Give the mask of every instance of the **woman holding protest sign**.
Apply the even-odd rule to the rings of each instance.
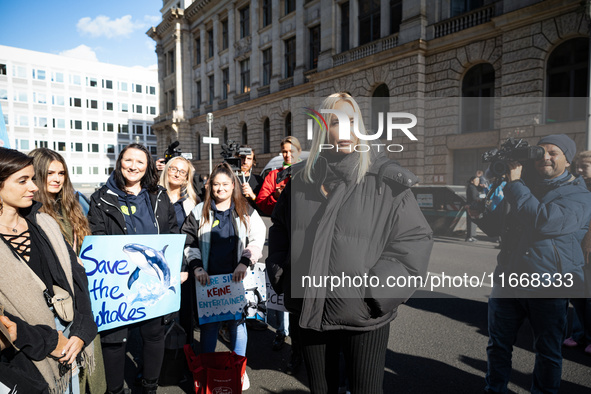
[[[154,161],[145,146],[133,143],[127,146],[119,154],[115,169],[104,186],[92,195],[88,217],[92,235],[178,234],[178,227],[175,210],[164,188],[158,185],[158,177]],[[158,317],[137,323],[143,340],[143,360],[142,385],[145,393],[156,393],[164,352],[165,317]],[[124,393],[124,381],[125,349],[129,330],[133,326],[129,325],[101,332],[101,337],[108,392],[113,393]]]
[[[425,277],[432,244],[432,233],[410,189],[418,180],[415,175],[362,141],[358,136],[366,133],[358,104],[348,93],[336,93],[321,102],[320,109],[332,109],[323,126],[315,125],[310,157],[304,165],[294,167],[291,180],[281,194],[272,214],[273,224],[269,232],[269,254],[266,262],[268,277],[277,293],[284,293],[285,308],[299,317],[300,341],[312,393],[337,393],[339,388],[339,353],[343,352],[350,393],[383,393],[383,380],[390,323],[396,317],[398,306],[412,295],[416,288],[411,285],[397,288],[385,286],[389,277],[406,278],[416,275]],[[336,283],[343,277],[353,278],[352,282]],[[330,285],[317,284],[327,277]],[[321,145],[333,147],[321,151]]]
[[[11,149],[0,148],[0,259],[2,274],[0,278],[0,304],[4,306],[7,317],[17,325],[18,336],[14,342],[15,348],[8,349],[3,353],[12,367],[30,377],[41,392],[65,393],[68,389],[79,393],[77,360],[91,373],[95,370],[92,342],[96,335],[97,328],[92,314],[86,274],[69,244],[65,242],[57,222],[50,216],[39,211],[41,204],[32,200],[38,189],[34,182],[33,158]]]
[[[265,239],[265,226],[259,214],[243,199],[239,181],[229,165],[224,162],[216,166],[207,181],[205,201],[197,205],[183,226],[181,232],[187,235],[185,253],[190,271],[194,273],[196,280],[203,286],[210,284],[210,275],[232,274],[233,282],[240,282],[245,278],[248,268],[260,259]],[[243,357],[246,353],[247,333],[245,323],[234,320],[229,322],[231,349]],[[215,352],[220,322],[201,324],[201,348],[204,353]]]

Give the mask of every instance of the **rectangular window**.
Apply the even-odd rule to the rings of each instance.
[[[99,153],[99,144],[95,143],[91,143],[93,144],[88,144],[88,152],[95,153]]]
[[[15,91],[14,96],[14,101],[21,102],[27,102],[28,100],[28,95],[26,91]]]
[[[87,129],[91,131],[98,131],[98,122],[94,122],[94,121],[92,122],[87,122]]]
[[[105,147],[105,153],[109,154],[114,154],[115,152],[115,148],[113,144],[107,144]]]
[[[240,15],[240,37],[241,39],[246,37],[250,35],[250,25],[249,6],[246,6],[239,11]]]
[[[175,71],[175,54],[173,50],[172,50],[167,53],[168,60],[168,74],[174,73]],[[138,92],[141,93],[141,92],[142,91]]]
[[[309,29],[309,69],[316,69],[318,65],[318,58],[320,51],[320,46],[321,42],[320,37],[320,24]]]
[[[44,93],[34,92],[33,95],[33,99],[34,103],[43,104],[47,104],[46,94]]]
[[[128,103],[120,103],[120,107],[121,107],[120,111],[123,112],[128,112]]]
[[[86,78],[87,86],[92,87],[98,87],[98,82],[97,78],[89,77]]]
[[[122,91],[127,92],[128,90],[128,86],[127,82],[119,82],[119,90]]]
[[[48,148],[48,141],[36,140],[35,143],[35,148]]]
[[[349,27],[349,2],[346,2],[341,5],[341,52],[348,51],[350,46],[349,39],[350,30]]]
[[[230,89],[229,76],[229,70],[230,69],[226,68],[222,70],[222,99],[225,100],[228,98],[228,94]]]
[[[390,34],[398,33],[400,30],[400,25],[402,21],[402,0],[390,0]]]
[[[102,81],[103,85],[103,88],[109,89],[113,89],[113,81],[111,80],[104,80]]]
[[[152,155],[157,155],[157,147],[155,146],[149,146],[149,150]]]
[[[211,29],[207,31],[208,47],[208,58],[210,58],[214,56],[214,44],[213,29]]]
[[[66,143],[64,142],[60,142],[58,141],[56,145],[58,153],[59,152],[65,152],[66,150]]]
[[[155,135],[154,131],[150,125],[148,125],[147,128],[147,134],[150,135]]]
[[[82,121],[80,120],[70,120],[71,124],[70,128],[76,130],[82,130]]]
[[[140,105],[132,105],[133,109],[134,112],[140,114],[142,113],[142,106]]]
[[[263,62],[262,66],[263,70],[263,86],[266,86],[270,84],[272,72],[272,48],[267,48],[269,49],[264,50],[262,54]]]
[[[136,135],[143,135],[143,125],[139,124],[135,124],[137,125],[133,125],[133,134]]]
[[[26,67],[22,66],[17,66],[13,67],[13,77],[20,78],[27,78],[27,76]]]
[[[48,119],[45,117],[35,117],[35,127],[47,127],[48,125]]]
[[[65,129],[66,125],[65,119],[61,119],[55,118],[53,120],[53,128],[61,129]]]
[[[9,125],[9,119],[8,114],[3,114],[3,118],[4,118],[5,125]]]
[[[17,118],[17,125],[26,127],[29,126],[29,119],[27,115],[19,115]]]
[[[208,81],[209,87],[208,85],[209,91],[209,101],[208,101],[210,105],[213,104],[215,92],[215,80],[214,75],[212,75],[208,77]]]
[[[65,100],[64,96],[55,96],[55,94],[52,98],[52,104],[55,105],[64,106],[65,104]]]
[[[8,93],[7,89],[0,89],[0,100],[8,100]]]
[[[7,75],[7,68],[6,64],[0,64],[0,75]]]
[[[70,75],[70,82],[71,84],[80,86],[81,84],[81,76],[79,75]]]
[[[97,109],[98,107],[98,100],[88,100],[87,98],[87,108],[93,109]]]
[[[262,27],[266,27],[272,23],[272,0],[263,0],[262,5]]]
[[[75,166],[77,167],[72,167],[72,170],[73,174],[77,175],[81,175],[83,174],[82,169],[82,167],[80,166]]]
[[[197,37],[195,40],[195,65],[197,65],[201,64],[201,44],[200,37]]]
[[[112,132],[114,131],[114,127],[113,123],[103,123],[103,131]]]
[[[149,109],[149,114],[152,115],[156,115],[156,107],[154,106],[150,106]]]
[[[46,80],[46,71],[44,70],[37,69],[33,69],[33,78],[38,80],[42,80],[42,81]]]
[[[108,111],[113,111],[114,106],[113,103],[114,102],[105,102],[104,105],[105,103],[105,107],[104,109]]]
[[[380,0],[358,0],[359,14],[359,45],[362,45],[371,42],[380,38]]]
[[[70,101],[70,106],[75,107],[81,107],[81,98],[72,98],[71,96]]]
[[[285,51],[284,59],[285,63],[285,78],[291,77],[294,75],[296,60],[296,38],[294,37],[284,41]]]
[[[221,22],[222,28],[222,50],[223,50],[227,49],[229,45],[228,32],[228,20],[225,20]]]
[[[60,72],[53,72],[52,75],[52,82],[64,83],[64,74]]]
[[[121,134],[128,134],[128,125],[126,124],[119,124],[118,127],[118,133]]]
[[[461,14],[466,13],[475,9],[482,7],[483,3],[483,0],[451,0],[451,17],[453,17]]]
[[[72,142],[71,145],[71,150],[75,152],[83,152],[83,143],[76,143]]]
[[[169,92],[169,111],[172,111],[176,109],[176,99],[175,90],[173,89],[172,88]]]
[[[89,167],[89,172],[90,170],[89,174],[94,175],[98,175],[99,173],[99,168],[97,167]]]
[[[294,0],[284,0],[285,2],[285,15],[286,15],[294,11],[295,11],[296,1]]]
[[[140,84],[132,84],[132,91],[136,93],[142,93],[142,85]]]
[[[250,91],[250,59],[246,59],[242,61],[240,63],[241,87],[241,93],[245,93]]]
[[[148,90],[150,95],[156,95],[156,87],[154,86],[150,86],[146,88],[148,89],[146,90]]]
[[[196,84],[196,103],[197,107],[200,107],[202,102],[202,92],[201,81],[197,81]]]

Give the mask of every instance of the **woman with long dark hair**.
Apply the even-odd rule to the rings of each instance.
[[[130,144],[121,151],[116,162],[116,167],[105,185],[91,196],[91,202],[88,216],[91,230],[94,235],[159,234],[178,233],[178,227],[174,208],[164,188],[158,185],[158,177],[154,161],[146,148],[139,144]],[[164,352],[164,317],[158,317],[137,323],[143,340],[143,361],[142,385],[145,393],[156,393]],[[113,329],[101,332],[101,337],[108,393],[124,393],[124,383],[125,347],[129,330],[133,325]]]
[[[11,149],[0,148],[0,253],[0,264],[2,271],[0,278],[0,304],[4,306],[6,315],[17,325],[18,336],[14,343],[20,351],[11,348],[1,354],[14,368],[35,383],[39,392],[63,393],[69,388],[78,393],[78,374],[72,372],[72,365],[80,359],[83,368],[93,371],[94,363],[92,342],[97,334],[97,328],[92,314],[86,274],[69,244],[65,242],[58,224],[50,215],[40,212],[41,203],[32,200],[38,189],[34,182],[33,158]]]
[[[398,306],[412,295],[417,286],[390,288],[385,285],[390,276],[407,280],[411,276],[425,276],[432,244],[432,233],[410,189],[417,180],[416,176],[361,140],[357,135],[366,134],[359,105],[348,93],[336,93],[325,99],[319,108],[338,111],[349,120],[344,127],[348,134],[345,139],[340,131],[339,118],[332,112],[326,117],[328,128],[315,126],[310,155],[305,164],[293,168],[291,180],[281,194],[272,214],[273,224],[269,232],[269,255],[266,262],[269,279],[278,294],[283,292],[285,307],[297,316],[302,352],[312,393],[337,393],[339,388],[339,354],[344,354],[350,393],[377,393],[383,391],[383,380],[390,323],[396,317]],[[343,281],[341,286],[330,286],[332,278],[351,278],[352,282]],[[329,279],[329,286],[318,285],[324,277]],[[354,134],[351,125],[358,130]]]
[[[239,181],[228,164],[222,163],[215,167],[208,179],[204,202],[197,205],[183,226],[181,232],[187,235],[185,252],[190,272],[194,273],[198,286],[209,284],[211,275],[232,274],[233,282],[239,282],[244,279],[248,268],[260,259],[265,239],[265,225],[259,215],[243,198]],[[227,323],[230,333],[230,348],[239,355],[246,356],[247,332],[244,322],[234,320]],[[220,322],[200,324],[201,351],[205,353],[215,351]],[[250,384],[245,373],[244,389]]]

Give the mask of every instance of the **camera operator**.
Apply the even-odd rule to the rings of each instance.
[[[240,158],[240,171],[237,175],[240,182],[241,183],[242,193],[252,207],[256,209],[257,208],[255,202],[257,196],[260,190],[263,181],[262,177],[253,173],[253,170],[256,165],[256,156],[253,148],[247,145],[241,145],[236,155],[236,156]]]
[[[576,147],[574,141],[564,134],[544,136],[537,144],[546,151],[541,159],[524,163],[527,170],[527,178],[521,162],[507,161],[506,185],[503,190],[504,198],[495,211],[478,212],[470,208],[473,218],[485,213],[481,219],[475,220],[481,229],[491,236],[501,236],[502,243],[495,271],[493,288],[488,305],[488,322],[489,340],[487,348],[488,364],[485,391],[490,392],[506,392],[511,370],[512,348],[523,321],[527,318],[532,328],[536,357],[531,392],[557,393],[561,382],[562,360],[561,347],[567,324],[568,298],[576,294],[583,296],[583,271],[584,261],[580,243],[587,230],[591,214],[591,193],[586,189],[584,180],[580,177],[574,177],[567,170],[575,155]],[[517,277],[519,281],[507,281]]]

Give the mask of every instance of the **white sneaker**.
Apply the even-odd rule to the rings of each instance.
[[[250,382],[247,374],[246,371],[245,371],[242,377],[242,391],[248,390],[250,386]]]

